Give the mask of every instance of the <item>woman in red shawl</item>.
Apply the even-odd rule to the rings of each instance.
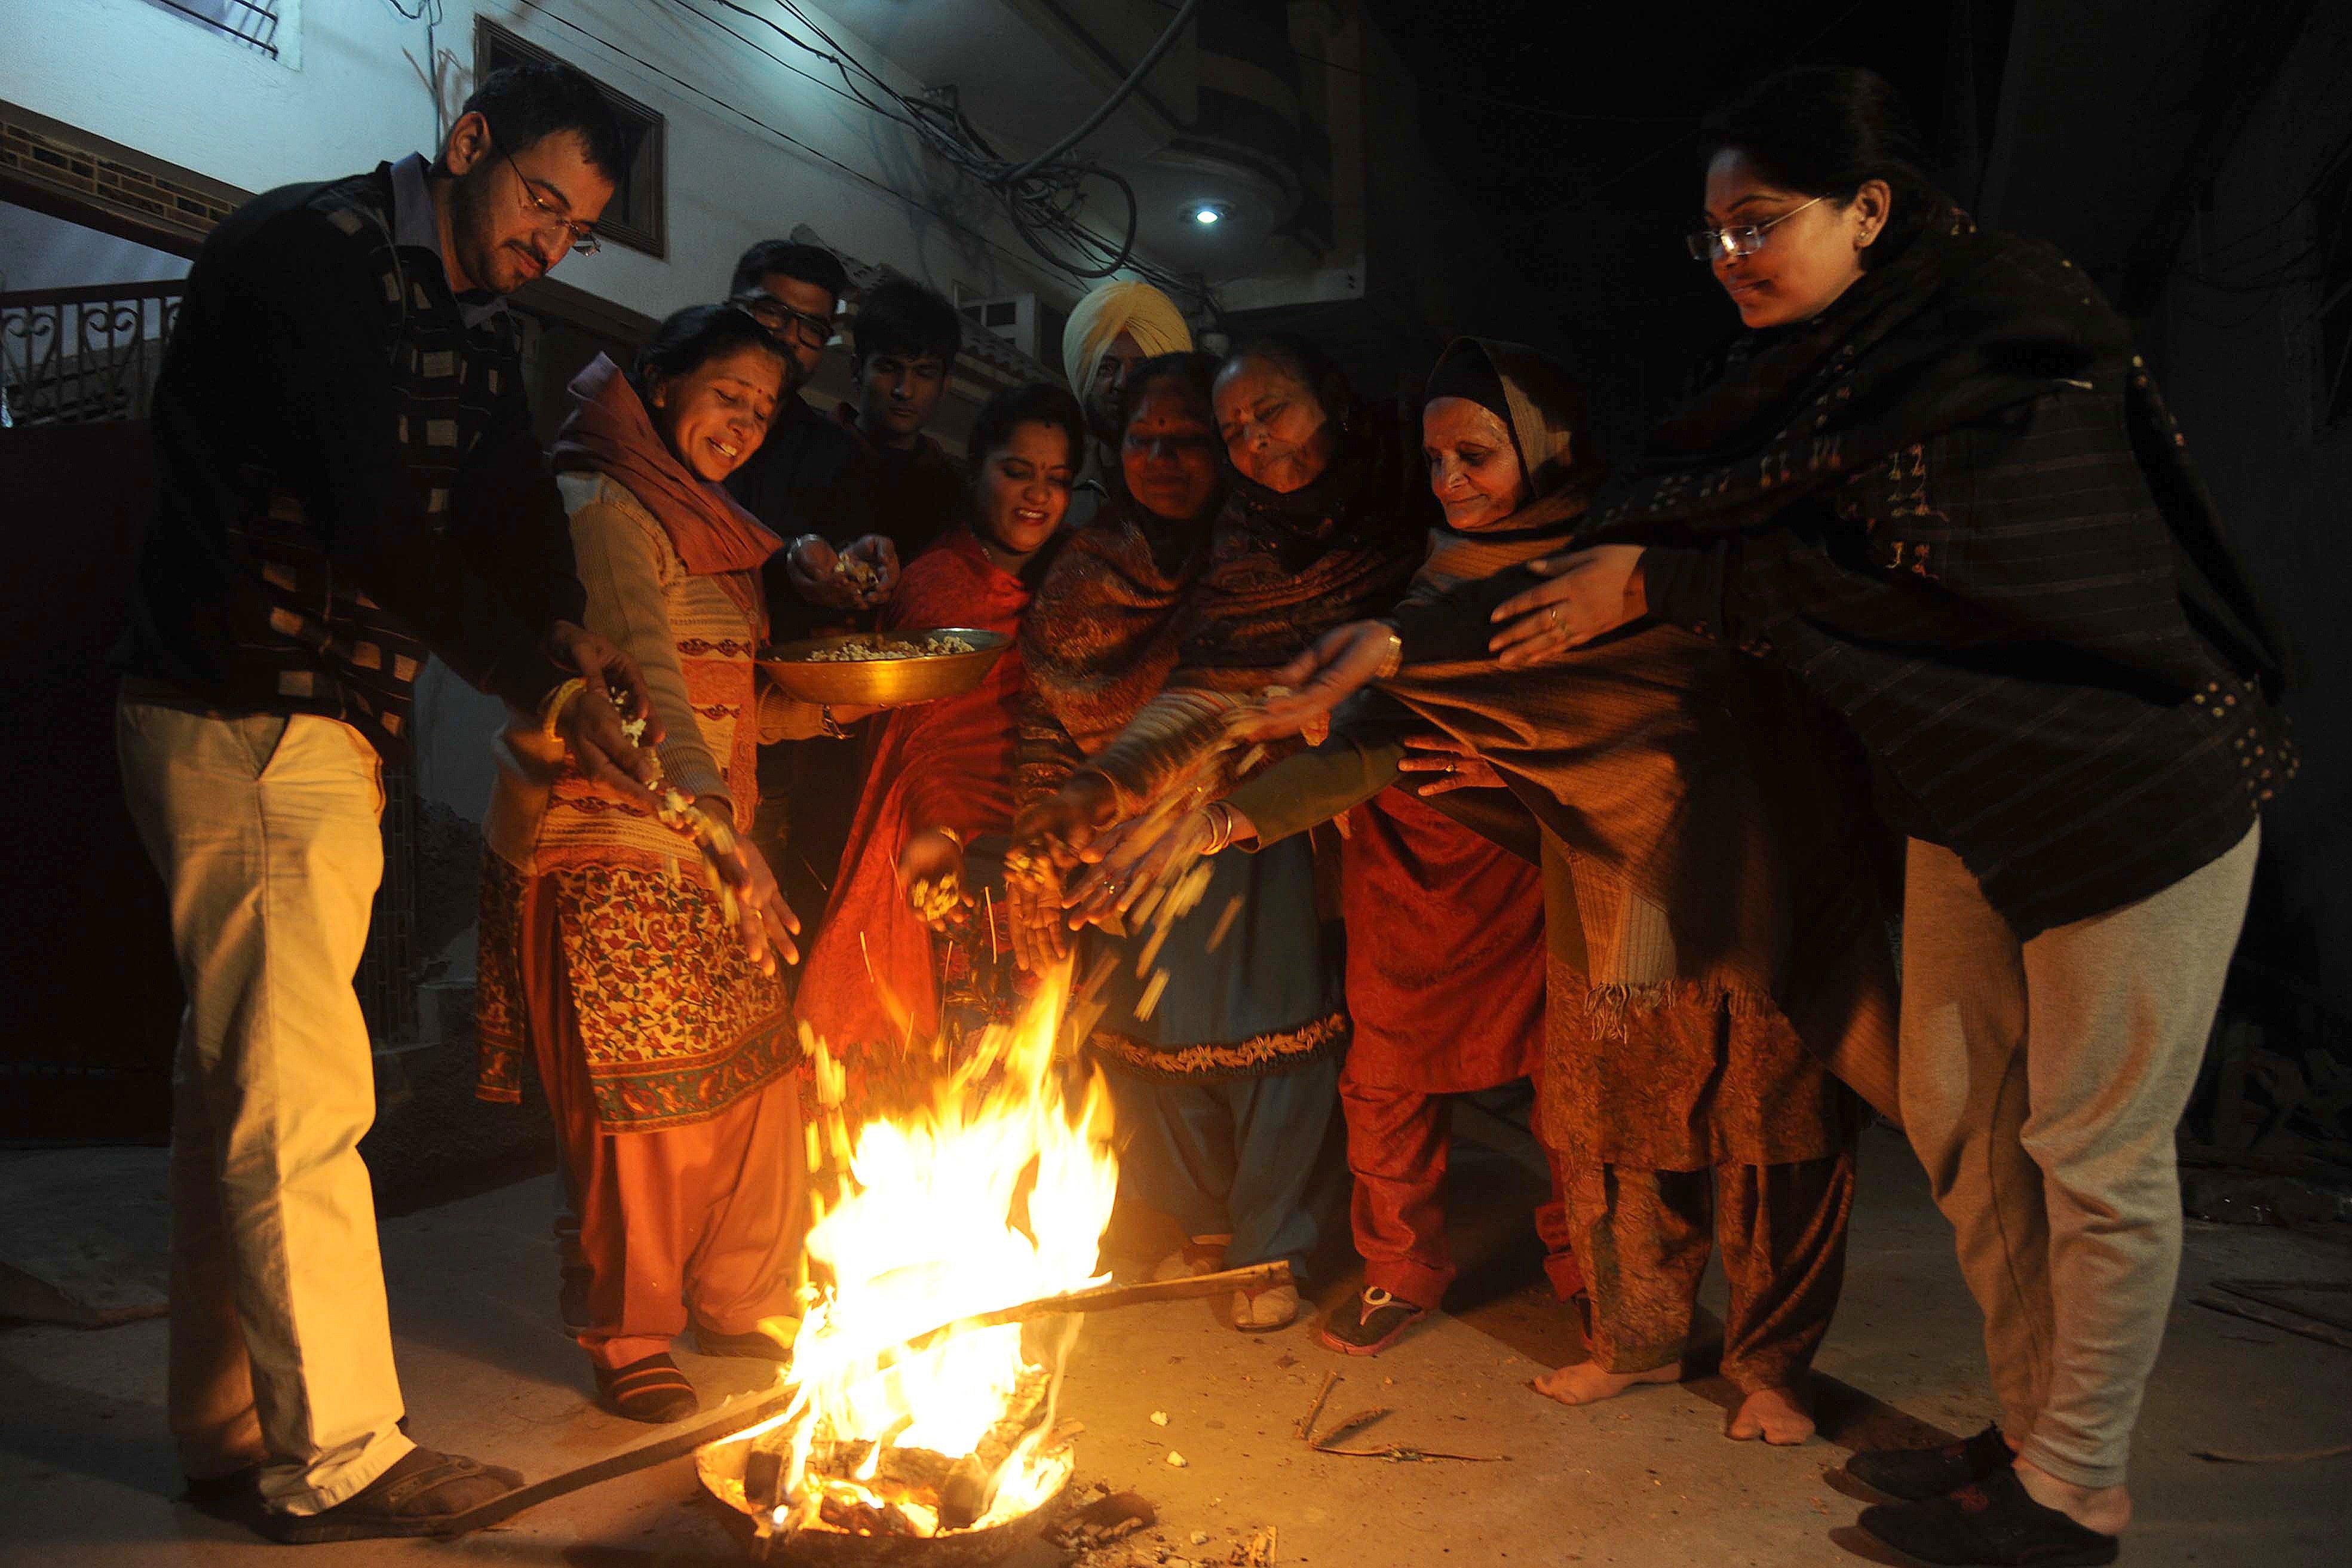
[[[1024,660],[1014,645],[971,693],[905,707],[890,715],[874,737],[866,789],[798,1000],[797,1016],[845,1067],[851,1123],[926,1102],[939,1069],[971,1030],[1010,1016],[1013,949],[1003,919],[1001,846],[1013,817],[1015,705],[1024,684]],[[1084,416],[1069,393],[1046,383],[1001,391],[980,413],[969,441],[972,472],[968,518],[907,569],[881,622],[886,632],[953,627],[1013,633],[1063,521],[1085,445]]]
[[[562,747],[537,719],[517,714],[504,739],[488,821],[478,1000],[483,1098],[518,1100],[522,1059],[533,1057],[556,1122],[588,1280],[579,1342],[591,1358],[601,1404],[630,1418],[664,1423],[693,1412],[698,1402],[667,1348],[690,1325],[704,1354],[785,1358],[760,1323],[793,1313],[803,1217],[803,1132],[791,1075],[795,1055],[776,958],[793,961],[794,921],[749,837],[738,837],[717,866],[741,895],[731,904],[712,887],[697,838],[606,794],[565,764]],[[792,374],[782,349],[750,315],[729,307],[696,307],[664,320],[627,376],[601,356],[571,384],[574,406],[552,451],[592,627],[638,660],[664,733],[656,749],[667,784],[704,817],[744,835],[756,805],[755,744],[818,729],[816,710],[756,687],[752,654],[766,629],[758,570],[779,542],[730,499],[719,483],[758,446]]]

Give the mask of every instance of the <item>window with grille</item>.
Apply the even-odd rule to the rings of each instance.
[[[282,59],[291,37],[281,37],[289,0],[148,0],[149,4],[236,41],[274,59]]]
[[[641,131],[637,150],[629,168],[617,179],[614,195],[596,226],[602,239],[658,257],[666,257],[665,154],[665,122],[662,115],[599,81],[597,86],[616,110]],[[485,18],[478,18],[476,38],[477,81],[503,66],[558,62],[560,57]]]

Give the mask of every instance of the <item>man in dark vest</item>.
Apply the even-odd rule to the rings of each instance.
[[[478,688],[541,717],[580,768],[622,800],[649,806],[650,758],[628,741],[614,705],[649,715],[641,675],[628,658],[585,629],[564,510],[530,431],[514,329],[499,298],[596,242],[594,227],[632,154],[631,134],[585,77],[552,65],[494,71],[467,102],[435,161],[415,154],[361,175],[265,193],[220,224],[195,259],[153,399],[160,506],[135,577],[117,715],[119,748],[131,814],[166,885],[187,1005],[175,1067],[170,1418],[193,1500],[236,1514],[289,1542],[439,1533],[452,1517],[520,1483],[516,1473],[420,1447],[404,1434],[367,1173],[356,1147],[373,1117],[372,1045],[352,987],[382,869],[381,767],[409,746],[414,680],[430,653]]]

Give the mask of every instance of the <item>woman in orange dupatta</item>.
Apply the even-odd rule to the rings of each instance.
[[[482,1097],[519,1101],[523,1061],[534,1060],[557,1126],[586,1281],[574,1333],[590,1359],[601,1405],[628,1418],[665,1424],[698,1408],[696,1390],[668,1354],[673,1338],[691,1326],[703,1354],[784,1360],[788,1352],[760,1325],[794,1312],[803,1203],[802,1144],[788,1006],[776,959],[792,962],[793,920],[748,836],[718,858],[738,898],[712,890],[697,839],[604,792],[569,765],[538,717],[515,713],[499,750],[500,767],[488,817],[478,993]],[[816,712],[756,683],[752,653],[766,628],[757,571],[779,542],[730,498],[720,483],[762,441],[775,402],[791,394],[792,363],[755,319],[728,307],[693,307],[663,321],[627,374],[601,356],[570,384],[573,405],[552,451],[593,627],[638,661],[664,733],[656,748],[667,782],[708,820],[746,835],[757,803],[756,744],[816,730]]]
[[[845,1066],[851,1124],[928,1101],[939,1072],[976,1029],[1008,1019],[1014,1009],[1013,952],[1003,911],[1001,850],[1013,816],[1014,714],[1024,674],[1018,644],[1006,650],[972,692],[898,709],[878,727],[868,759],[867,783],[797,1002],[797,1018]],[[1035,382],[997,393],[978,415],[968,447],[974,464],[967,519],[907,568],[881,622],[893,634],[950,627],[1013,633],[1064,518],[1085,441],[1083,415],[1068,392]]]

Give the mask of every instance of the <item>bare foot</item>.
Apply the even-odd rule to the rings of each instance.
[[[1675,1383],[1682,1377],[1682,1363],[1676,1361],[1656,1368],[1633,1373],[1611,1373],[1590,1362],[1572,1364],[1534,1380],[1530,1385],[1538,1392],[1569,1406],[1589,1405],[1622,1395],[1636,1385]]]
[[[1773,1446],[1795,1446],[1807,1442],[1816,1431],[1809,1391],[1791,1388],[1772,1387],[1757,1390],[1747,1396],[1727,1427],[1726,1436],[1737,1441],[1759,1438]]]
[[[2126,1488],[2121,1485],[2097,1489],[2085,1488],[2057,1479],[2021,1458],[2014,1468],[2016,1476],[2030,1496],[2042,1505],[2063,1513],[2087,1529],[2109,1535],[2119,1535],[2130,1522],[2133,1506]]]

